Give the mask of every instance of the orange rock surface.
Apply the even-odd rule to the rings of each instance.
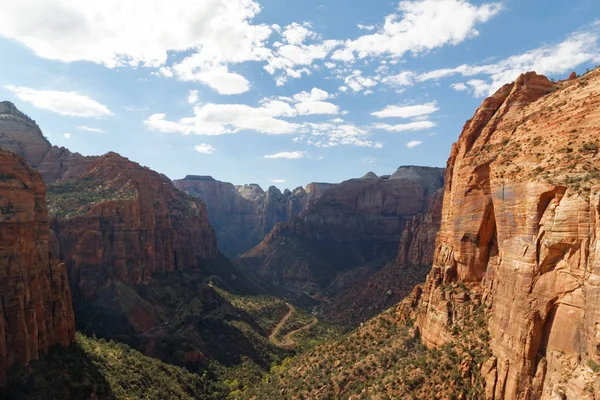
[[[591,367],[600,363],[600,225],[598,218],[600,207],[600,70],[595,70],[581,77],[555,83],[532,72],[520,76],[514,83],[505,85],[479,107],[453,147],[447,164],[441,228],[437,238],[433,267],[424,286],[417,323],[427,346],[439,346],[450,340],[449,329],[457,318],[443,287],[450,282],[459,281],[480,291],[489,308],[490,346],[495,357],[482,367],[488,399],[591,399],[600,397],[598,376]]]
[[[45,197],[46,189],[39,174],[28,167],[22,158],[12,153],[0,150],[0,355],[0,386],[6,379],[6,374],[14,364],[26,365],[32,360],[36,360],[40,354],[46,353],[51,346],[58,345],[66,346],[73,342],[75,333],[74,320],[69,287],[64,264],[59,263],[54,256],[56,249],[52,247],[53,240],[49,226]]]

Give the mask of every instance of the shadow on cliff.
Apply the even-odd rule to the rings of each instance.
[[[0,400],[67,399],[88,399],[109,400],[116,399],[109,383],[80,345],[76,343],[67,348],[53,348],[48,355],[42,357],[39,361],[33,362],[28,366],[16,366],[9,374],[7,387],[0,390]]]

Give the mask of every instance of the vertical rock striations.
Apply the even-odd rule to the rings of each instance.
[[[600,254],[598,213],[600,209],[600,163],[597,158],[600,141],[600,71],[596,70],[577,79],[554,83],[532,72],[520,76],[514,83],[503,86],[480,106],[452,148],[447,168],[441,227],[437,240],[432,270],[423,288],[417,321],[424,342],[429,346],[440,346],[449,341],[461,317],[451,306],[456,300],[452,291],[445,290],[447,284],[457,281],[477,292],[488,306],[490,343],[494,357],[482,366],[488,399],[591,399],[600,397],[597,369],[600,357]]]
[[[45,187],[39,174],[28,167],[22,158],[12,153],[0,150],[0,386],[6,379],[6,374],[15,363],[25,365],[47,351],[51,346],[58,345],[66,346],[74,341],[74,319],[68,282],[64,264],[60,264],[54,256],[56,249],[52,247],[53,239],[50,232],[45,198]],[[24,146],[28,152],[35,153],[35,147]]]

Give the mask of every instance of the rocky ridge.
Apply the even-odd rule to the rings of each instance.
[[[48,351],[50,347],[57,345],[67,346],[75,340],[74,318],[68,281],[64,263],[59,263],[55,246],[56,241],[49,227],[45,196],[46,189],[39,174],[28,167],[22,158],[10,152],[0,150],[0,298],[0,385],[4,384],[9,370],[16,364],[26,365]]]

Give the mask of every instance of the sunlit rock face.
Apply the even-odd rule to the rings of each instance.
[[[600,163],[598,159],[600,140],[600,71],[596,70],[579,78],[555,83],[533,72],[521,75],[515,82],[504,86],[480,106],[454,145],[448,161],[440,231],[437,238],[432,270],[424,286],[417,323],[424,342],[429,346],[440,346],[449,341],[452,320],[461,317],[453,312],[444,284],[457,281],[480,290],[489,308],[490,343],[494,356],[482,370],[486,383],[486,397],[490,399],[598,399],[599,382],[591,367],[600,361],[600,254],[598,213],[600,209]]]

